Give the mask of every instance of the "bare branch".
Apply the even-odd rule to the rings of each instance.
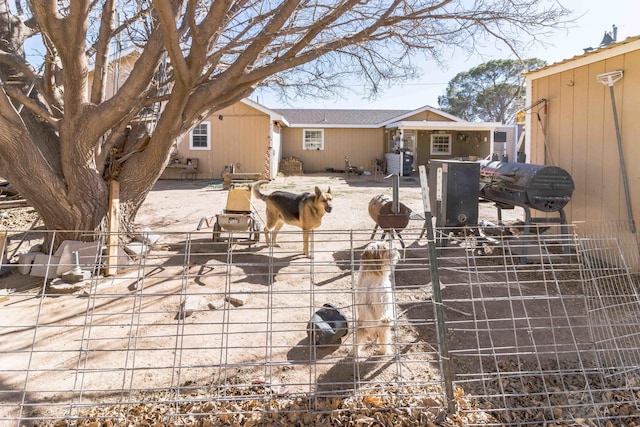
[[[116,5],[114,0],[106,0],[103,6],[100,26],[97,43],[95,45],[96,55],[90,101],[95,104],[99,103],[103,100],[106,83],[105,79],[107,75],[108,69],[109,44],[113,33],[116,9]]]
[[[52,125],[57,129],[58,124],[59,120],[51,116],[50,112],[45,109],[39,104],[31,98],[27,96],[20,90],[16,88],[9,87],[5,85],[4,89],[8,96],[16,100],[26,108],[33,112],[37,116],[41,118],[46,121]]]
[[[167,50],[173,66],[175,70],[176,77],[178,82],[185,86],[189,85],[191,80],[189,68],[182,54],[178,34],[175,23],[176,10],[179,10],[179,7],[174,8],[169,0],[154,0],[160,23],[160,28],[164,35]]]

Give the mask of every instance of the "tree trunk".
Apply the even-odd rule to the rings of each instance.
[[[64,161],[68,167],[63,167],[58,146],[66,142],[51,137],[42,122],[34,123],[24,111],[22,117],[18,116],[16,110],[6,102],[0,102],[0,174],[15,187],[40,216],[47,230],[53,231],[47,238],[47,247],[51,244],[56,247],[64,240],[94,241],[99,231],[106,231],[109,202],[109,187],[102,175],[103,165],[97,165],[92,160],[98,156],[92,156],[88,159],[80,157],[78,151],[71,149]],[[121,217],[121,231],[132,232],[135,215],[158,176],[155,171],[162,168],[157,167],[150,173],[142,168],[129,167],[138,175],[137,179],[124,179],[121,184],[123,197]],[[129,161],[135,163],[136,157],[132,156]],[[65,141],[72,146],[76,141]],[[0,93],[0,99],[9,100]],[[82,133],[78,133],[78,138],[82,138]]]

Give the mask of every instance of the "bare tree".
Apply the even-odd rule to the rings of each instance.
[[[108,208],[109,181],[119,180],[122,226],[132,228],[139,207],[167,164],[174,140],[189,130],[205,116],[249,96],[259,85],[270,85],[307,94],[338,88],[342,76],[360,76],[374,93],[383,82],[416,76],[411,59],[418,53],[439,62],[441,54],[452,47],[474,50],[478,43],[498,39],[517,52],[523,47],[521,40],[533,41],[566,23],[569,12],[554,0],[236,0],[138,0],[133,2],[116,0],[50,0],[14,1],[0,0],[0,173],[16,187],[41,216],[48,230],[101,230]],[[105,95],[114,54],[123,48],[134,49],[137,58],[125,80],[119,83],[113,95]],[[34,36],[41,40],[46,50],[40,68],[25,60],[25,42]],[[163,103],[153,126],[141,126],[140,117]],[[60,238],[79,238],[79,233],[60,233]]]

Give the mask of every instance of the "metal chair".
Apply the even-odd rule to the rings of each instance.
[[[354,174],[360,175],[361,172],[360,172],[359,168],[351,165],[348,156],[345,156],[345,171],[346,177],[350,177],[348,176],[353,173]]]

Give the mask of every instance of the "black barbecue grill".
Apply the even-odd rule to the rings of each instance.
[[[525,163],[492,161],[485,160],[480,163],[480,197],[494,202],[498,210],[498,218],[501,223],[501,209],[511,209],[517,206],[523,208],[525,215],[525,221],[522,232],[526,235],[530,234],[530,225],[537,223],[559,223],[562,235],[567,235],[566,218],[563,208],[570,202],[574,188],[574,183],[569,173],[560,167]],[[522,249],[522,262],[529,262],[528,254],[529,248],[525,244]],[[544,216],[536,217],[532,216],[531,209],[543,212]],[[570,248],[564,244],[564,252],[569,254]],[[557,217],[548,213],[558,213]]]
[[[523,208],[525,215],[525,221],[522,232],[527,236],[530,232],[530,225],[537,223],[559,223],[562,235],[567,235],[566,222],[566,216],[563,209],[571,199],[574,188],[574,183],[569,173],[563,169],[555,166],[497,161],[482,161],[480,167],[480,197],[494,202],[498,210],[498,219],[501,223],[501,209],[511,209],[517,206]],[[528,248],[524,246],[522,257],[523,262],[528,262]],[[533,217],[531,211],[532,209],[546,213],[542,217]],[[569,254],[570,248],[564,244],[564,252]],[[548,214],[556,212],[557,217]]]
[[[568,204],[571,199],[574,188],[574,183],[569,173],[563,169],[555,166],[510,162],[490,161],[486,160],[481,162],[480,169],[480,196],[505,206],[520,206],[524,208],[532,208],[544,212],[558,212]]]

